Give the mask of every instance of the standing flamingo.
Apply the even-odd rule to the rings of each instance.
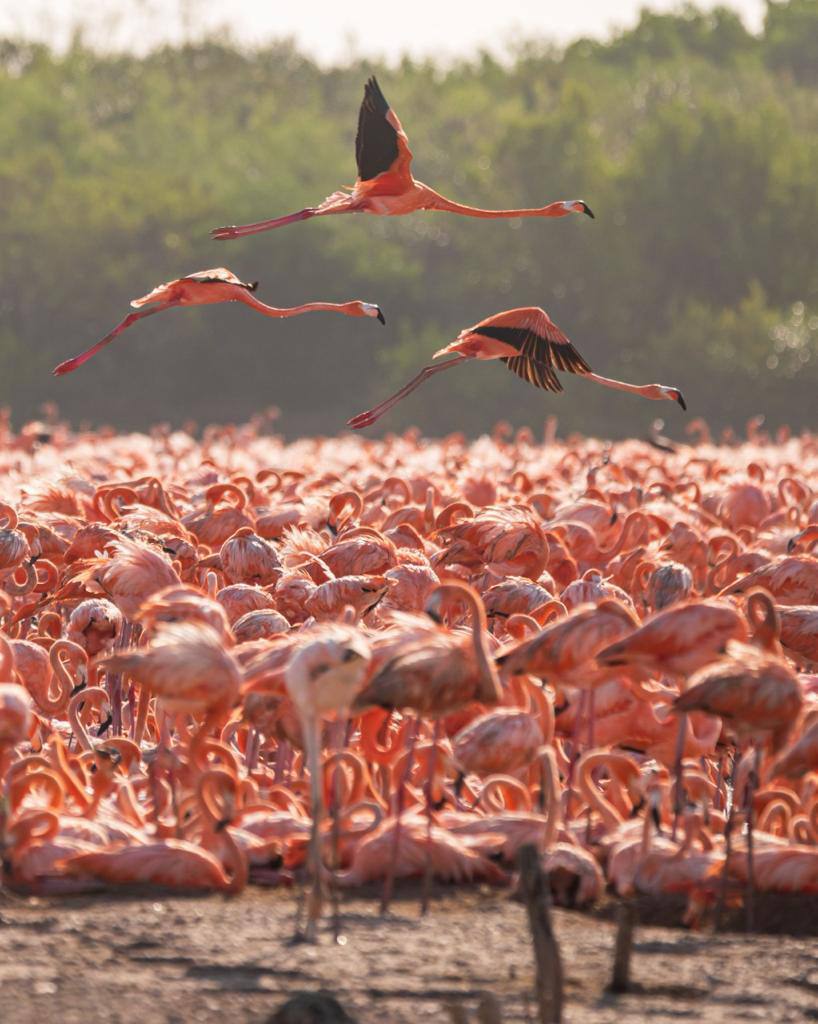
[[[558,201],[541,208],[490,210],[464,205],[450,200],[413,178],[411,171],[412,156],[406,135],[395,112],[390,108],[375,78],[371,77],[366,83],[360,111],[356,141],[356,158],[358,177],[354,188],[337,190],[319,204],[285,216],[241,226],[220,227],[210,232],[213,238],[223,240],[246,236],[322,215],[363,212],[381,215],[402,215],[421,210],[439,210],[477,218],[561,217],[573,212],[595,217],[583,200]]]
[[[164,623],[157,628],[150,646],[114,654],[100,660],[97,664],[109,671],[129,673],[142,687],[135,730],[135,740],[140,743],[151,695],[157,696],[169,714],[204,714],[204,720],[190,745],[190,761],[195,762],[194,754],[205,740],[210,728],[226,719],[238,698],[241,682],[239,666],[229,651],[225,650],[222,636],[209,626],[199,621]]]
[[[310,842],[310,863],[312,875],[312,892],[309,900],[305,939],[314,941],[322,900],[322,876],[320,830],[323,805],[323,779],[320,769],[320,739],[321,717],[331,712],[346,712],[362,686],[371,655],[369,646],[362,634],[353,626],[341,623],[328,623],[315,629],[309,642],[299,649],[287,666],[285,676],[287,691],[298,712],[302,727],[310,779],[312,810],[312,828]]]
[[[376,317],[384,324],[385,319],[378,305],[357,301],[342,303],[314,302],[288,308],[277,308],[263,303],[253,295],[258,282],[244,283],[226,268],[216,268],[191,274],[158,286],[146,295],[130,303],[140,311],[129,314],[105,337],[83,353],[59,364],[53,371],[54,375],[63,375],[75,370],[137,321],[153,314],[178,306],[203,305],[239,301],[267,316],[278,318],[286,318],[312,311],[332,311],[355,317]]]
[[[354,416],[347,425],[355,429],[370,426],[400,401],[437,373],[457,366],[471,358],[483,360],[499,359],[515,374],[536,387],[557,393],[563,390],[555,371],[574,373],[603,386],[632,393],[653,400],[674,400],[685,410],[686,404],[680,389],[659,384],[636,385],[600,376],[592,372],[589,365],[544,310],[538,307],[523,307],[496,314],[461,332],[455,340],[435,353],[433,358],[452,353],[455,357],[439,364],[429,364],[397,392],[371,409]]]
[[[441,718],[473,702],[496,705],[502,700],[502,689],[497,671],[489,656],[486,642],[487,622],[484,606],[477,592],[464,582],[450,581],[435,588],[426,606],[426,612],[436,621],[440,621],[442,601],[449,599],[462,599],[469,608],[471,619],[470,635],[454,632],[444,628],[418,636],[411,636],[380,669],[356,698],[352,708],[353,712],[360,712],[374,705],[390,711],[410,709],[421,715],[428,715],[436,719],[426,792],[427,798],[427,837],[431,843],[431,793]],[[417,731],[412,731],[403,780],[399,784],[392,864],[386,879],[381,908],[385,912],[390,900],[401,827],[404,787],[410,773]],[[428,870],[424,885],[423,912],[427,908]]]

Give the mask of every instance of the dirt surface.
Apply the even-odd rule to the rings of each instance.
[[[294,992],[323,989],[334,994],[358,1023],[450,1021],[445,1004],[458,1002],[471,1011],[486,990],[499,998],[505,1024],[534,1020],[532,956],[524,908],[502,892],[478,890],[437,895],[424,920],[412,895],[404,892],[387,919],[379,918],[377,899],[345,896],[343,907],[343,945],[334,945],[327,929],[317,946],[291,943],[298,893],[255,887],[236,899],[104,894],[56,900],[0,896],[0,1020],[8,1024],[55,1021],[65,1024],[183,1022],[198,1021],[263,1022]],[[814,937],[728,934],[713,936],[642,924],[638,927],[633,963],[634,993],[616,997],[605,992],[611,965],[614,931],[612,922],[567,911],[554,912],[566,976],[566,1023],[766,1021],[770,1024],[818,1019],[818,943]]]

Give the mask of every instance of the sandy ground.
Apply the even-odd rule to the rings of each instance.
[[[42,899],[0,895],[0,1019],[4,1024],[126,1022],[179,1024],[196,1021],[264,1022],[294,991],[330,990],[358,1023],[450,1021],[444,1004],[458,1002],[471,1011],[486,990],[498,997],[506,1024],[534,1020],[531,949],[524,908],[504,892],[476,890],[435,894],[430,915],[420,920],[413,892],[402,892],[388,919],[379,918],[376,898],[345,895],[343,910],[344,945],[334,945],[327,930],[317,947],[291,943],[297,899],[295,891],[253,888],[236,898],[125,894]],[[643,924],[638,927],[633,963],[636,992],[616,997],[606,993],[614,939],[612,922],[558,909],[554,916],[566,974],[566,1023],[766,1021],[770,1024],[818,1019],[818,940],[808,936],[722,934],[715,936]],[[818,921],[813,905],[806,916],[814,936]]]

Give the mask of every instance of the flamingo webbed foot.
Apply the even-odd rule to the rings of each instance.
[[[372,411],[365,411],[353,417],[347,421],[347,426],[355,430],[362,429],[373,424],[377,418]]]
[[[238,237],[236,225],[231,225],[212,229],[210,233],[212,239],[223,240],[231,239]]]

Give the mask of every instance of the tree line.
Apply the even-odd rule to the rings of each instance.
[[[285,41],[252,52],[219,38],[139,56],[93,52],[78,38],[65,54],[24,40],[0,39],[0,399],[18,423],[50,400],[73,422],[133,428],[156,422],[227,422],[276,405],[286,435],[337,431],[347,418],[390,392],[462,328],[513,305],[542,305],[601,374],[681,387],[694,414],[721,428],[762,412],[770,425],[813,426],[818,365],[818,8],[816,0],[769,3],[762,33],[752,35],[733,12],[686,7],[673,14],[643,13],[636,27],[602,42],[582,39],[563,49],[532,40],[501,61],[484,53],[447,66],[407,59],[386,68],[358,60],[325,69]],[[497,207],[537,206],[556,199],[585,198],[597,219],[474,221],[445,214],[319,219],[239,241],[214,243],[208,229],[295,211],[354,181],[353,135],[364,81],[373,71],[410,136],[416,177],[464,203]],[[538,429],[548,414],[558,415],[561,432],[644,436],[654,416],[663,415],[669,434],[682,435],[682,411],[648,404],[570,379],[560,397],[534,390],[497,365],[476,364],[427,385],[379,425],[386,432],[417,423],[428,433],[481,432],[500,419]],[[129,301],[164,280],[220,264],[259,284],[258,295],[273,305],[358,298],[382,304],[388,325],[317,314],[274,323],[232,306],[173,311],[136,326],[75,375],[54,380],[50,368],[103,336],[127,311]]]

